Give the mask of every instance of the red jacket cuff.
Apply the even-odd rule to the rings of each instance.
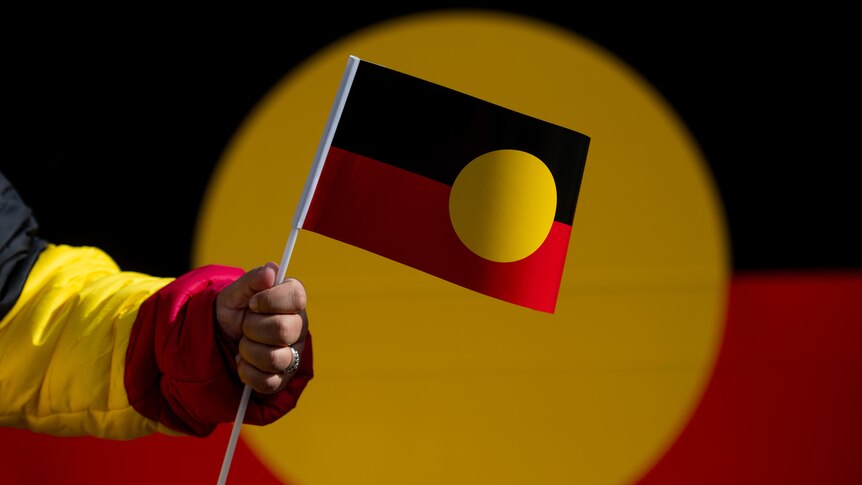
[[[130,404],[141,414],[179,432],[196,436],[207,436],[218,424],[234,421],[244,387],[236,372],[237,343],[228,337],[215,321],[214,306],[217,294],[245,272],[239,268],[210,265],[186,273],[155,293],[142,304],[132,330],[126,356],[125,385]],[[243,423],[261,425],[272,423],[294,408],[301,393],[313,375],[313,361],[309,334],[302,355],[300,367],[285,390],[273,395],[251,394]]]

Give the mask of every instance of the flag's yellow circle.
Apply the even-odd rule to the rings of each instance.
[[[451,222],[460,240],[473,252],[486,259],[498,262],[510,262],[522,259],[533,253],[547,237],[554,219],[557,199],[554,178],[547,166],[538,158],[526,152],[506,149],[485,153],[467,164],[458,175],[452,187],[449,200],[449,210]]]

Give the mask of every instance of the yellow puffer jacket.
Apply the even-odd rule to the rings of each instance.
[[[233,422],[244,387],[236,371],[237,343],[230,340],[215,322],[212,306],[219,291],[244,273],[241,269],[215,265],[198,268],[176,278],[163,278],[121,271],[112,259],[98,248],[48,244],[38,256],[14,305],[0,321],[0,424],[63,436],[87,435],[115,439],[129,439],[156,432],[202,436],[210,434],[218,423]],[[258,425],[271,423],[293,408],[313,373],[310,335],[306,341],[300,366],[285,391],[264,397],[253,392],[243,422]]]
[[[38,258],[27,279],[17,303],[0,323],[0,425],[30,428],[35,431],[61,435],[85,435],[129,438],[144,435],[155,431],[172,432],[162,424],[142,416],[129,404],[124,385],[125,357],[131,331],[141,303],[173,280],[129,272],[121,272],[113,260],[97,248],[49,245]]]

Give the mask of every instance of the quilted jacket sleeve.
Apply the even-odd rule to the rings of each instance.
[[[113,260],[97,248],[49,245],[40,255],[31,270],[16,303],[0,322],[0,425],[29,428],[34,431],[64,436],[85,435],[116,438],[131,438],[157,431],[171,432],[167,428],[140,415],[129,405],[123,382],[126,350],[139,305],[172,280],[134,273],[120,272]]]
[[[66,436],[86,435],[125,440],[156,432],[206,436],[219,424],[233,421],[244,385],[239,381],[235,368],[236,343],[220,332],[213,316],[213,305],[218,292],[244,273],[241,269],[223,266],[205,266],[173,279],[120,271],[112,259],[98,248],[48,244],[32,268],[17,302],[0,323],[0,425],[29,428],[33,431]],[[286,389],[278,394],[264,396],[253,393],[246,412],[245,423],[259,425],[271,423],[295,407],[300,394],[313,375],[311,342],[308,336],[299,368]]]

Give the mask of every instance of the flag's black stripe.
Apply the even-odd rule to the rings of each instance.
[[[590,138],[581,133],[514,111],[457,91],[363,60],[359,66],[333,140],[334,146],[452,185],[463,167],[478,156],[493,150],[512,149],[528,152],[539,158],[548,166],[556,181],[557,205],[555,221],[572,224]]]

